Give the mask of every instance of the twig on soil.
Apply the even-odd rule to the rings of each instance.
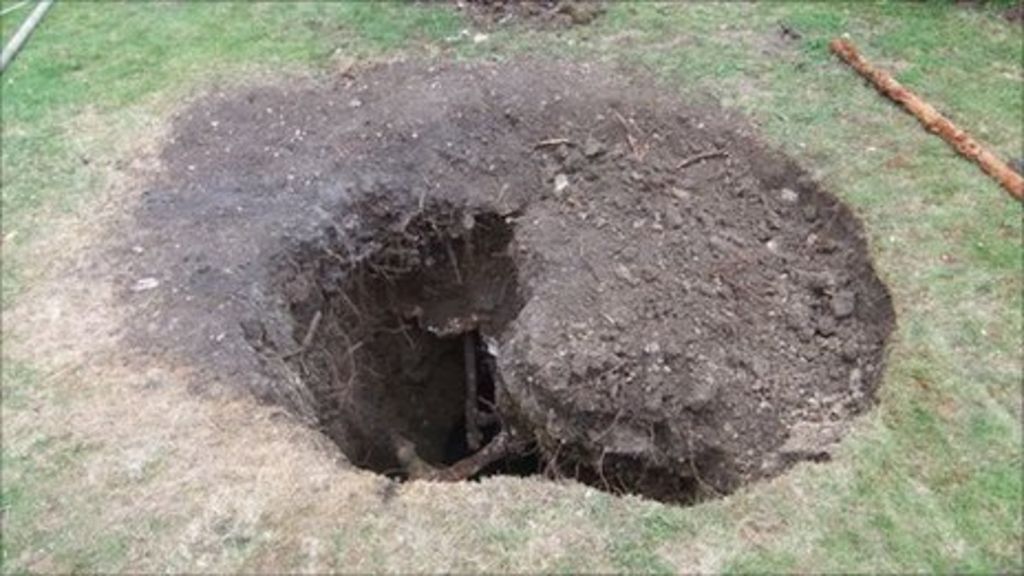
[[[627,141],[635,158],[639,161],[643,161],[643,154],[640,152],[637,141],[632,134],[627,121],[618,111],[613,111],[615,116],[624,129]]]
[[[377,332],[393,334],[397,333],[403,336],[411,349],[416,349],[416,344],[408,332],[408,328],[404,324],[400,324],[397,328],[378,328]]]
[[[728,157],[728,152],[721,150],[714,150],[694,155],[683,160],[676,166],[676,169],[681,169],[710,158],[721,157]]]
[[[553,138],[549,139],[542,140],[535,144],[534,148],[538,148],[561,145],[562,144],[571,144],[571,140],[567,138]]]
[[[346,351],[346,357],[349,367],[349,371],[348,378],[344,386],[341,386],[339,372],[333,356],[330,352],[325,350],[327,362],[336,391],[340,393],[344,390],[345,396],[343,397],[339,396],[339,406],[345,405],[352,395],[353,387],[357,372],[355,357],[355,353],[364,345],[364,341],[353,344],[349,336],[338,324],[336,314],[330,317],[328,329],[334,328],[330,333],[336,333],[345,341]]]
[[[873,84],[878,91],[900,105],[918,119],[927,131],[937,134],[961,155],[979,165],[982,170],[998,182],[1016,199],[1024,202],[1024,178],[996,156],[938,112],[935,108],[904,87],[886,72],[875,68],[862,57],[851,41],[837,38],[830,43],[830,50],[852,67],[862,76]]]
[[[300,346],[304,349],[309,347],[313,339],[322,319],[322,311],[317,310],[314,315]]]
[[[366,261],[365,266],[375,275],[381,278],[391,284],[395,284],[395,278],[406,274],[412,270],[412,268],[406,267],[397,267],[374,263],[370,261]]]
[[[543,474],[545,478],[551,479],[555,479],[562,476],[558,463],[558,458],[563,444],[559,443],[556,446],[554,454],[547,458],[545,464]]]
[[[705,489],[710,491],[714,496],[719,497],[724,495],[720,492],[712,485],[703,480],[699,473],[695,463],[693,455],[692,436],[688,435],[687,438],[687,444],[689,453],[689,457],[687,459],[693,475],[698,484]]]
[[[464,344],[465,382],[465,422],[467,446],[472,451],[480,450],[482,440],[477,411],[477,399],[476,342],[475,334],[471,331],[465,333],[463,338]]]
[[[477,420],[480,426],[486,426],[492,424],[499,424],[501,428],[505,428],[505,422],[500,413],[495,402],[491,402],[485,398],[481,397],[477,399],[486,406],[490,411],[489,413],[483,413],[478,411]]]
[[[349,297],[343,289],[337,292],[339,296],[351,311],[355,314],[357,322],[361,325],[363,322],[363,318],[362,314]]]
[[[473,257],[473,238],[472,227],[476,225],[470,219],[470,228],[466,230],[463,246],[463,262],[464,262],[468,272],[472,271],[474,266]]]
[[[321,321],[322,317],[322,312],[317,310],[312,319],[305,335],[298,349],[290,353],[283,355],[282,358],[286,360],[290,358],[304,353],[310,346]]]
[[[609,426],[603,431],[595,437],[595,442],[600,442],[613,430],[618,423],[620,419],[624,414],[626,408],[621,408],[617,412]],[[619,362],[619,364],[612,368],[607,370],[598,376],[598,378],[618,367],[622,365],[625,361]]]
[[[330,248],[325,247],[324,249],[327,254],[334,259],[344,266],[346,266],[351,263],[335,251]]]
[[[509,183],[504,183],[501,187],[496,201],[496,205],[502,206],[503,200],[506,193],[510,187]]]
[[[346,334],[342,333],[342,337],[344,337],[349,344],[346,355],[349,365],[349,372],[347,380],[344,386],[342,386],[338,368],[332,356],[329,353],[325,356],[335,390],[338,394],[337,398],[339,407],[347,404],[353,393],[353,385],[356,376],[355,353],[362,347],[363,341],[352,346]],[[344,393],[343,397],[340,393]]]
[[[606,453],[606,449],[603,448],[597,466],[597,471],[600,479],[603,485],[605,491],[612,492],[609,484],[604,474],[604,460]]]
[[[461,285],[463,284],[463,279],[459,268],[459,264],[453,248],[452,247],[450,240],[445,242],[445,247],[453,268],[456,278],[458,284]]]

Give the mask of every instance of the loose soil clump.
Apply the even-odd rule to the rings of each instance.
[[[874,273],[857,218],[786,157],[762,145],[743,123],[709,104],[687,104],[649,79],[600,66],[528,61],[462,64],[409,62],[378,66],[351,78],[211,93],[182,112],[163,154],[165,174],[147,193],[138,213],[139,227],[124,248],[133,260],[125,294],[145,309],[131,342],[155,352],[182,354],[222,380],[236,382],[322,430],[355,465],[403,479],[462,480],[495,472],[572,478],[611,491],[679,502],[730,492],[746,482],[775,475],[799,460],[825,460],[850,418],[873,405],[894,316],[887,290]]]

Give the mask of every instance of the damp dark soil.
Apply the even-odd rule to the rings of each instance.
[[[523,24],[541,29],[564,28],[590,24],[607,10],[603,2],[595,0],[467,0],[457,4],[478,24],[486,27],[510,24]]]
[[[858,219],[789,158],[761,144],[744,123],[707,102],[685,101],[649,78],[604,66],[527,61],[461,63],[411,62],[380,65],[355,76],[209,93],[180,112],[162,154],[164,172],[145,194],[126,244],[125,298],[142,310],[130,342],[153,353],[178,354],[210,375],[207,393],[219,390],[219,381],[236,383],[323,431],[355,465],[402,479],[460,480],[498,472],[571,478],[611,491],[681,502],[729,492],[746,482],[776,475],[798,460],[824,460],[851,417],[870,408],[875,399],[894,316],[887,290],[874,274]]]
[[[1003,13],[1004,18],[1012,23],[1015,23],[1019,25],[1024,24],[1024,2],[1019,2],[1015,5],[1006,9]]]

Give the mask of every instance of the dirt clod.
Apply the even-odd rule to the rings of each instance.
[[[327,81],[213,93],[181,112],[163,155],[165,176],[152,184],[138,213],[141,232],[125,239],[125,248],[139,246],[130,278],[160,277],[162,290],[135,297],[147,316],[131,339],[137,345],[194,359],[212,373],[285,407],[330,437],[353,464],[398,478],[458,480],[496,472],[569,477],[611,491],[681,502],[726,493],[747,482],[777,474],[800,459],[822,460],[848,419],[872,406],[894,317],[887,292],[872,270],[859,223],[847,208],[815,183],[792,161],[759,143],[743,123],[710,105],[685,105],[651,80],[599,66],[529,61],[518,63],[394,63]]]

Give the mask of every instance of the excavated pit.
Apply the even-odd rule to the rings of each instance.
[[[290,356],[315,398],[320,426],[355,465],[401,479],[455,464],[494,439],[507,415],[499,414],[496,395],[497,375],[495,340],[506,329],[523,304],[515,268],[512,225],[496,213],[463,211],[447,207],[432,207],[403,221],[383,223],[369,242],[370,251],[356,255],[349,246],[337,242],[301,248],[293,262],[307,263],[289,284],[297,327],[306,327],[296,340],[309,342],[306,348]],[[540,462],[529,448],[500,458],[473,475],[494,473],[536,473]],[[467,440],[467,419],[475,421],[476,440]]]
[[[215,381],[234,383],[324,432],[353,465],[398,479],[452,481],[502,473],[577,480],[605,490],[683,503],[728,493],[749,482],[778,475],[798,461],[825,461],[854,418],[874,405],[894,316],[887,290],[875,274],[860,224],[854,214],[788,157],[762,144],[746,123],[707,103],[684,102],[649,78],[597,65],[530,61],[454,63],[403,62],[381,65],[340,78],[213,92],[180,112],[162,156],[164,171],[143,196],[136,228],[125,232],[126,286],[158,286],[124,294],[142,310],[129,338],[148,353],[189,357]]]
[[[287,258],[289,279],[284,284],[295,320],[297,349],[285,355],[314,397],[319,428],[337,444],[354,465],[398,479],[466,480],[497,474],[570,478],[616,493],[637,493],[667,501],[691,502],[701,489],[696,479],[653,468],[641,459],[620,454],[607,455],[597,466],[573,456],[573,445],[545,454],[532,428],[507,397],[498,363],[499,341],[510,339],[509,327],[525,302],[518,285],[517,259],[521,251],[514,241],[514,216],[442,206],[430,206],[408,216],[378,215],[377,230],[354,247],[331,237],[303,245]],[[495,444],[502,433],[514,439],[484,463],[472,462],[474,455]],[[445,473],[468,461],[473,465],[450,476]]]

